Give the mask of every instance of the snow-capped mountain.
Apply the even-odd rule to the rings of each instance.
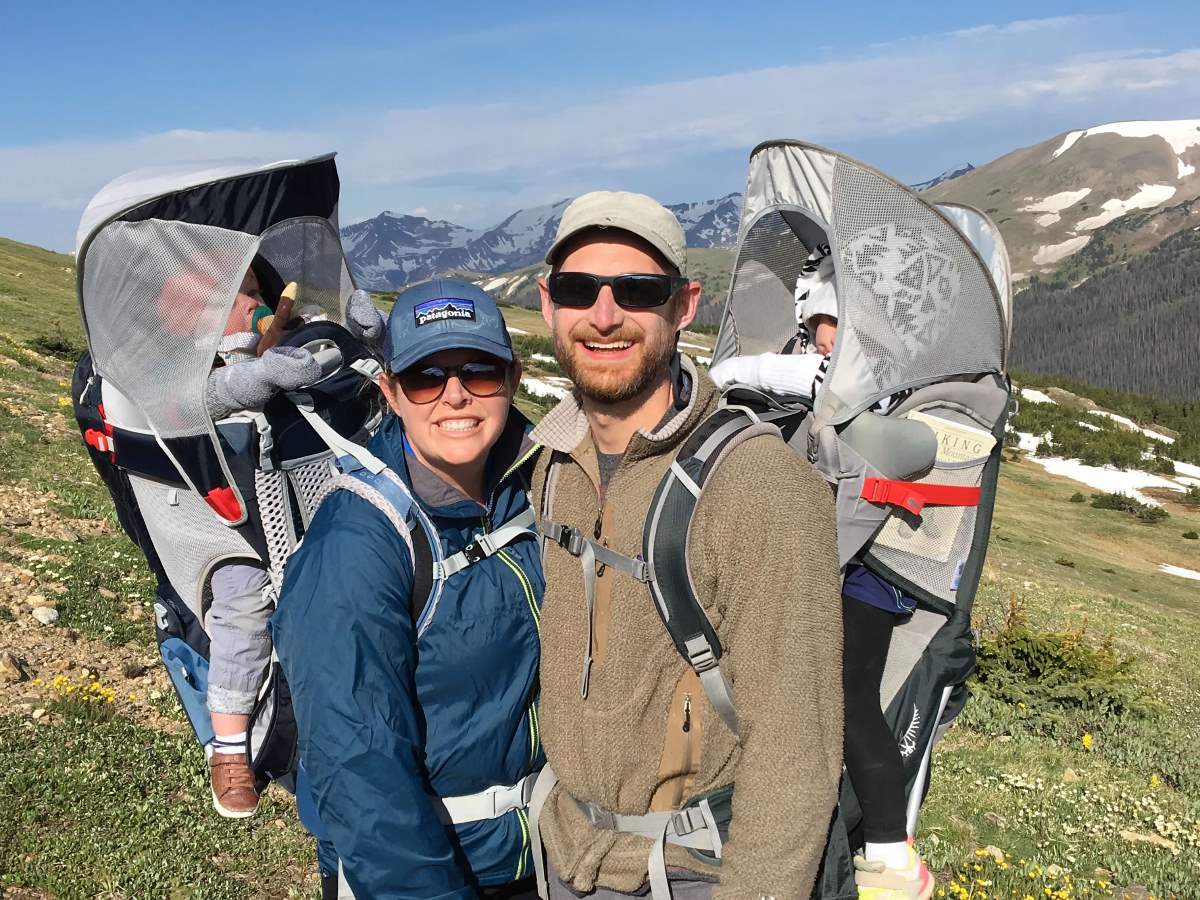
[[[954,167],[943,172],[930,180],[910,185],[912,189],[918,192],[931,189],[946,182],[960,177],[974,171],[976,167],[972,163],[967,163],[961,166]]]
[[[985,210],[999,226],[1008,245],[1016,281],[1071,266],[1073,281],[1122,258],[1143,253],[1184,228],[1200,226],[1200,137],[1200,119],[1185,120],[1122,122],[1065,132],[1039,144],[1011,152],[964,175],[930,189],[929,200],[959,200]]]
[[[412,281],[418,281],[444,271],[459,270],[481,273],[506,272],[541,261],[552,240],[569,198],[551,204],[520,210],[488,229],[471,229],[451,223],[389,212],[342,228],[342,238],[349,264],[359,286],[374,290],[395,290]],[[717,199],[695,203],[683,203],[670,206],[684,228],[690,248],[733,246],[741,212],[741,193],[733,193]]]

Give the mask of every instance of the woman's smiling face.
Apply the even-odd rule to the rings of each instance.
[[[519,364],[508,365],[493,357],[476,350],[456,349],[437,352],[409,368],[417,370],[433,367],[454,368],[470,363],[496,364],[504,373],[503,387],[493,396],[477,396],[466,389],[457,373],[450,375],[440,396],[431,402],[415,403],[404,393],[398,375],[383,375],[380,380],[380,386],[390,406],[403,422],[406,436],[415,456],[426,466],[472,495],[482,483],[482,474],[488,455],[505,427],[515,387],[519,380]]]

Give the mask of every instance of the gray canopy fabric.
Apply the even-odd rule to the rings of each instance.
[[[191,468],[180,464],[174,440],[204,439],[210,442],[229,486],[236,490],[204,399],[207,381],[243,276],[257,254],[286,282],[299,283],[296,311],[308,317],[345,322],[345,302],[354,287],[340,245],[336,216],[338,181],[332,153],[306,160],[207,163],[136,171],[116,179],[98,192],[84,212],[78,233],[77,268],[80,307],[96,371],[137,410],[194,490]]]
[[[939,210],[896,181],[866,165],[834,151],[795,141],[773,141],[759,146],[751,155],[737,258],[713,362],[732,356],[778,351],[797,328],[791,299],[803,257],[819,243],[829,243],[834,260],[839,306],[839,340],[822,390],[815,401],[816,422],[839,425],[896,391],[966,374],[1004,371],[1006,351],[1005,302],[988,265],[957,223],[975,231],[981,248],[999,258],[1005,256],[999,235],[981,213],[963,208]]]

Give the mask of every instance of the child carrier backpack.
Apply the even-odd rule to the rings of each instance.
[[[414,554],[413,614],[419,628],[429,617],[446,579],[526,533],[532,525],[532,512],[496,527],[457,555],[445,557],[435,528],[399,478],[363,446],[381,421],[381,398],[373,383],[383,369],[369,347],[345,328],[347,299],[353,290],[337,231],[338,178],[332,155],[270,164],[234,163],[149,170],[124,175],[101,190],[85,210],[77,240],[78,297],[89,347],[76,368],[72,393],[77,421],[92,460],[114,501],[119,520],[156,575],[156,629],[161,656],[200,744],[214,739],[207,703],[209,640],[205,626],[214,569],[226,561],[245,561],[265,567],[272,601],[280,590],[285,565],[324,498],[337,489],[351,490],[373,503],[397,527]],[[286,333],[280,345],[305,348],[322,364],[320,378],[298,390],[278,393],[260,409],[238,410],[214,422],[206,406],[206,388],[226,323],[246,268],[262,263],[277,287],[294,280],[300,286],[295,309],[308,323]],[[272,659],[251,716],[246,755],[261,781],[275,780],[292,790],[297,769],[296,731],[287,684],[277,660]]]
[[[270,577],[269,593],[278,591],[284,566],[338,470],[337,457],[349,457],[380,421],[379,405],[370,383],[381,369],[367,347],[342,326],[352,283],[342,253],[335,220],[339,185],[333,155],[264,165],[239,163],[143,170],[116,179],[97,194],[83,214],[77,241],[77,289],[89,350],[77,366],[73,396],[77,420],[92,460],[113,497],[120,520],[156,575],[156,630],[162,658],[200,744],[213,740],[206,700],[208,640],[205,630],[213,570],[223,562],[240,560],[263,565]],[[242,410],[214,423],[205,406],[205,392],[222,334],[245,271],[263,259],[280,278],[301,285],[296,309],[311,322],[289,333],[281,343],[310,349],[322,365],[322,378],[300,391],[276,396],[260,410]],[[248,734],[247,755],[260,779],[290,782],[295,766],[295,728],[285,681],[275,661],[265,675]]]
[[[880,700],[906,765],[907,829],[912,836],[928,785],[932,746],[960,712],[967,698],[966,681],[975,667],[969,619],[987,547],[1010,390],[1006,370],[1011,314],[1010,264],[1000,232],[982,212],[959,204],[932,205],[905,186],[844,154],[796,141],[771,141],[753,150],[729,292],[713,355],[713,365],[733,356],[793,352],[797,330],[795,288],[807,256],[827,244],[834,263],[838,302],[838,338],[816,398],[773,395],[753,386],[727,384],[718,410],[685,440],[654,495],[644,529],[642,554],[634,560],[614,553],[575,530],[544,520],[543,534],[581,558],[586,576],[597,561],[645,582],[674,645],[696,672],[710,702],[726,726],[736,730],[736,711],[721,666],[722,646],[697,597],[687,563],[687,539],[693,511],[714,470],[736,445],[765,432],[778,433],[835,487],[840,564],[856,561],[918,601],[912,616],[894,629]],[[682,844],[708,862],[718,861],[732,811],[728,789],[693,800],[678,812],[619,818],[618,829],[656,837],[649,870],[654,900],[670,896],[662,858],[662,841]],[[850,848],[861,846],[861,810],[846,777],[813,897],[856,898]]]

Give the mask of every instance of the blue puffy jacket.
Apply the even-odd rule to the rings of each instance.
[[[291,689],[299,733],[299,748],[320,819],[343,864],[349,884],[359,898],[470,898],[476,886],[501,885],[533,873],[527,819],[522,809],[494,819],[453,826],[444,824],[433,796],[459,796],[514,783],[543,764],[536,714],[540,606],[543,584],[538,542],[528,536],[448,579],[427,629],[416,638],[411,599],[413,572],[410,551],[389,520],[365,499],[341,490],[324,501],[288,566],[271,632]],[[405,453],[400,419],[388,416],[369,448],[405,480],[435,524],[447,556],[462,550],[484,527],[501,525],[527,508],[528,422],[515,410],[489,461],[490,490],[487,511],[443,482]]]

